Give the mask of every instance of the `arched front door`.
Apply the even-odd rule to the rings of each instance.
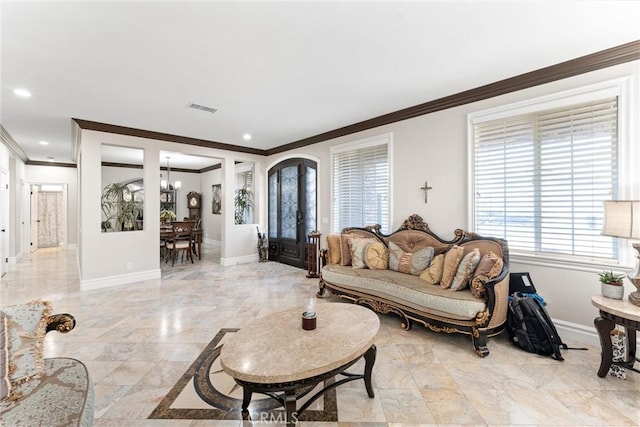
[[[317,230],[316,210],[317,200],[317,183],[316,162],[306,159],[297,158],[286,160],[271,168],[268,173],[269,253],[269,260],[275,261],[307,269],[307,235],[312,231]]]

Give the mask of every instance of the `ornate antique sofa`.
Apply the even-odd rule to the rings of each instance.
[[[476,352],[481,358],[488,355],[487,338],[501,332],[506,326],[509,279],[508,247],[506,240],[480,236],[457,228],[454,240],[446,241],[431,232],[428,225],[418,215],[411,215],[398,230],[388,235],[382,234],[378,225],[361,228],[345,228],[340,235],[327,235],[328,250],[324,251],[318,297],[330,294],[369,307],[379,313],[394,313],[402,319],[402,327],[407,331],[415,321],[436,332],[470,334]],[[389,267],[385,269],[384,256],[388,256]],[[425,268],[423,257],[430,258]],[[450,287],[443,286],[445,281],[451,281]]]
[[[0,326],[4,326],[2,349],[8,351],[4,353],[4,366],[8,371],[3,372],[2,381],[3,398],[0,402],[0,426],[92,426],[94,417],[94,392],[92,383],[85,365],[76,359],[63,357],[44,358],[42,354],[44,335],[51,331],[67,333],[75,327],[75,318],[69,314],[51,314],[50,303],[43,301],[35,301],[27,304],[2,308],[0,312]]]

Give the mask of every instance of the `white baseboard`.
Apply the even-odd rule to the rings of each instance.
[[[259,258],[257,254],[248,255],[239,257],[229,258],[221,258],[219,263],[223,266],[229,266],[249,263],[258,262]]]
[[[21,258],[21,254],[16,256],[10,257],[7,258],[8,264],[13,264],[11,265],[17,264],[20,258]]]
[[[145,271],[133,273],[114,276],[110,276],[96,279],[80,280],[80,290],[83,291],[99,289],[109,287],[117,286],[130,283],[148,280],[161,279],[161,269],[155,269],[153,270]]]
[[[596,331],[594,327],[585,326],[583,325],[561,320],[553,319],[554,324],[561,338],[565,341],[569,340],[572,341],[577,341],[589,345],[599,347],[599,339]]]

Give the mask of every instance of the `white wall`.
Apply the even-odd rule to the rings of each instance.
[[[81,276],[81,288],[87,289],[120,284],[160,277],[159,262],[159,192],[145,191],[144,217],[145,221],[144,230],[115,233],[102,233],[100,229],[100,196],[102,187],[101,158],[101,144],[144,149],[144,167],[141,171],[146,188],[160,188],[160,151],[179,152],[192,155],[219,158],[223,160],[223,170],[228,164],[233,175],[234,161],[264,161],[263,157],[162,141],[93,131],[83,130],[81,134],[81,154],[79,163],[80,179],[82,185],[80,201],[80,222],[79,253]],[[249,231],[237,228],[225,216],[223,220],[224,227],[230,227],[226,234],[231,238],[223,241],[221,249],[223,262],[230,264],[258,258],[254,240],[249,244]],[[201,178],[196,174],[176,172],[171,171],[171,180],[180,179],[182,183],[178,202],[178,216],[187,216],[186,193],[192,190],[201,191]],[[232,199],[234,195],[230,194],[225,194],[225,198]]]
[[[272,165],[287,157],[298,155],[311,155],[320,159],[318,166],[322,190],[319,194],[320,217],[330,218],[331,205],[330,194],[330,147],[336,145],[390,132],[393,134],[392,171],[392,229],[396,229],[411,214],[420,214],[435,233],[446,239],[453,238],[455,228],[469,229],[467,143],[467,115],[473,112],[625,76],[632,76],[632,121],[629,137],[635,150],[630,153],[631,159],[640,159],[638,108],[639,99],[640,61],[636,61],[493,98],[380,127],[269,157],[266,164]],[[529,271],[539,292],[549,302],[548,311],[557,320],[591,328],[598,311],[590,304],[591,296],[599,293],[599,283],[593,270],[569,270],[561,267],[543,266],[511,260],[511,271]],[[421,189],[426,179],[433,188],[429,193],[428,205],[424,203],[424,196]],[[330,224],[319,222],[319,231],[325,235],[330,232]],[[637,175],[631,185],[640,188]],[[627,284],[627,293],[633,288]]]
[[[202,190],[202,216],[203,238],[206,240],[220,241],[222,237],[222,214],[212,214],[212,204],[213,198],[212,189],[212,185],[222,183],[222,169],[216,169],[211,171],[201,174]]]

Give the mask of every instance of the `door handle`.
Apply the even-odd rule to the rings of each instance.
[[[6,230],[4,228],[0,230],[1,232],[5,232]]]

